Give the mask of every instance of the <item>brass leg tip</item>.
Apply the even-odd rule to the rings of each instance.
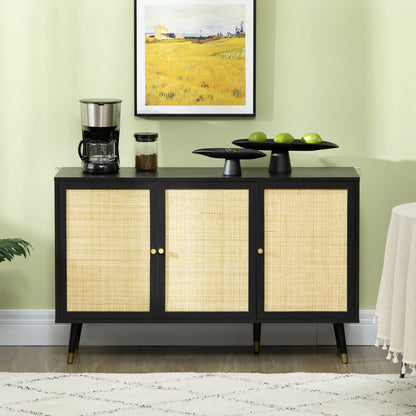
[[[255,341],[254,344],[254,352],[255,354],[259,354],[260,350],[260,343],[259,341]]]
[[[344,364],[348,364],[348,357],[347,353],[342,353],[341,355],[342,363]]]
[[[74,363],[73,362],[74,353],[68,353],[67,363],[70,364]]]

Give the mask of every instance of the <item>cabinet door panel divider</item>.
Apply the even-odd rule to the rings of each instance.
[[[162,241],[164,234],[164,224],[159,220],[161,214],[164,210],[164,199],[160,187],[157,182],[151,185],[150,190],[151,222],[151,251],[150,255],[151,269],[151,310],[154,314],[156,318],[159,318],[164,308],[163,300],[164,298],[164,289],[159,279],[152,277],[155,276],[159,276],[164,269],[164,258],[159,255],[157,250],[162,246],[164,246],[164,241]]]

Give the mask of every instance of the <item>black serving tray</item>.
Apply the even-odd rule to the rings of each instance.
[[[205,148],[203,149],[198,149],[193,151],[193,153],[203,155],[214,158],[220,158],[225,159],[224,167],[223,176],[240,176],[241,172],[240,159],[253,159],[267,156],[264,153],[257,150],[242,148]]]
[[[232,143],[246,149],[264,150],[268,150],[272,151],[270,160],[269,169],[270,173],[291,173],[291,167],[289,151],[313,151],[334,148],[338,148],[337,144],[326,141],[318,144],[308,143],[303,143],[300,139],[296,139],[291,143],[282,143],[274,142],[274,139],[268,139],[263,142],[258,142],[250,141],[247,139],[236,139]]]

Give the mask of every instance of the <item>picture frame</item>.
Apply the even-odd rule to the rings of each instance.
[[[135,0],[135,72],[135,116],[255,116],[255,0],[152,0]]]

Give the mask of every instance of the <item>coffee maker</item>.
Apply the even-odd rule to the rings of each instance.
[[[119,172],[119,128],[121,100],[117,99],[80,99],[81,115],[82,139],[79,144],[78,149],[78,154],[82,161],[82,168],[84,173],[93,174],[110,174]]]

